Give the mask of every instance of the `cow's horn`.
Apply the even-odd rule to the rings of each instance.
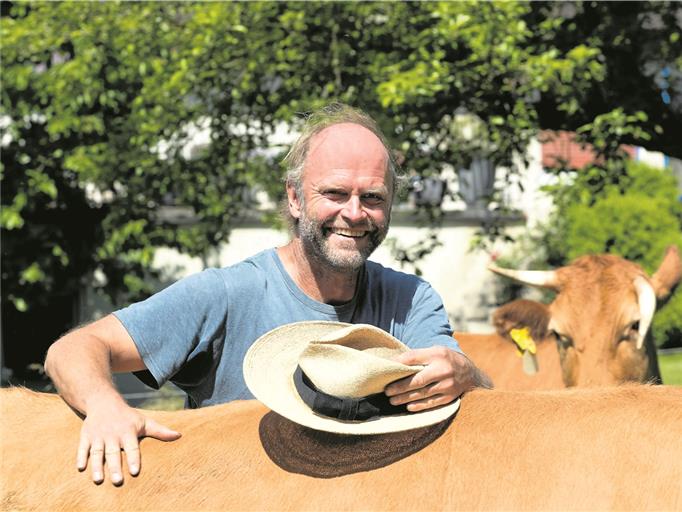
[[[670,294],[672,290],[682,279],[682,261],[677,246],[674,245],[667,248],[665,256],[661,264],[651,278],[651,281],[658,300],[666,299]]]
[[[653,318],[656,307],[656,298],[654,290],[651,284],[643,276],[639,276],[634,279],[634,286],[637,293],[640,315],[637,343],[636,342],[637,349],[642,349],[646,334]]]
[[[545,271],[514,270],[501,268],[491,263],[488,267],[489,270],[500,275],[507,277],[526,285],[557,290],[560,288],[556,271],[551,270]]]

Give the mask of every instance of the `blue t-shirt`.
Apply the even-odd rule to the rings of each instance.
[[[243,359],[250,345],[263,334],[281,325],[304,320],[320,320],[371,324],[388,332],[412,348],[442,345],[458,351],[441,299],[429,284],[418,277],[389,269],[373,262],[367,262],[360,276],[355,296],[347,303],[335,306],[313,300],[300,289],[286,271],[275,249],[268,249],[232,266],[220,269],[209,269],[182,279],[151,297],[114,313],[131,335],[147,368],[136,375],[147,384],[157,388],[169,380],[188,393],[189,407],[206,406],[238,399],[253,399],[244,381],[242,370]]]

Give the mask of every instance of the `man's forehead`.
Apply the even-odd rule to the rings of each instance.
[[[316,153],[321,156],[331,152],[337,152],[340,148],[346,152],[361,152],[367,154],[382,155],[386,156],[386,149],[376,134],[367,128],[354,123],[339,123],[328,127],[316,134],[311,139],[308,155],[312,157]]]
[[[324,173],[317,174],[310,180],[315,188],[324,187],[335,187],[344,188],[348,187],[350,173],[342,172]],[[365,192],[371,192],[384,193],[388,190],[388,186],[385,175],[369,175],[362,177],[353,176],[353,180],[354,185],[360,188]]]

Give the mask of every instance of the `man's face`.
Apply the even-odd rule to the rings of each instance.
[[[379,139],[370,131],[358,125],[346,123],[332,126],[322,131],[312,139],[302,179],[302,201],[289,189],[290,211],[298,220],[298,234],[308,255],[337,270],[357,270],[381,243],[387,234],[390,217],[390,177],[387,172],[387,153]]]

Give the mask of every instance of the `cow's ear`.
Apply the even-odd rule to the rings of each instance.
[[[547,329],[550,317],[549,309],[546,305],[539,302],[523,299],[517,299],[502,306],[493,312],[492,318],[492,322],[499,335],[508,338],[510,329],[528,328],[530,332],[531,337],[538,342],[543,340],[547,335]]]
[[[651,280],[657,299],[660,300],[667,298],[682,278],[682,262],[680,258],[679,249],[675,246],[669,246],[663,260],[656,272],[652,275]]]

